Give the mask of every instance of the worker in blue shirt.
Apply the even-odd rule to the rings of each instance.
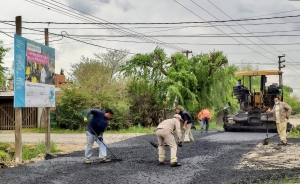
[[[92,109],[88,110],[86,115],[84,118],[84,122],[87,122],[87,129],[86,133],[87,143],[85,151],[85,156],[84,163],[88,164],[91,163],[91,160],[93,144],[96,140],[99,146],[99,154],[100,162],[107,163],[105,162],[110,162],[110,159],[106,158],[107,154],[106,147],[103,143],[103,134],[108,124],[108,120],[112,118],[114,113],[111,109],[107,109],[104,113],[100,110],[96,109]],[[93,116],[91,120],[89,122],[87,118],[91,113]]]
[[[241,83],[241,78],[240,80],[239,78],[238,83],[236,83],[236,87],[243,87],[243,85]]]

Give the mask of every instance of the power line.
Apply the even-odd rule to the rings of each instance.
[[[292,12],[296,11],[300,11],[300,9],[294,9],[296,10],[292,10],[280,12],[268,14],[255,16],[249,17],[245,17],[245,19],[251,18],[260,17],[271,15],[279,14]]]
[[[64,35],[60,34],[61,35],[54,33],[50,33],[49,31],[49,34],[59,36],[65,37],[72,40],[83,43],[94,46],[107,49],[110,50],[112,50],[124,52],[131,54],[135,54],[137,53],[133,53],[121,50],[111,48],[102,46],[100,45],[95,44],[86,42],[81,40],[70,37],[67,35],[68,36]],[[42,31],[33,29],[24,27],[21,28],[24,29],[35,31],[38,32],[44,32]],[[7,23],[3,23],[5,24],[12,25],[10,26],[15,26],[15,25]]]
[[[86,41],[94,41],[98,40],[107,41],[131,43],[153,43],[151,42],[133,41],[115,40],[108,39],[102,38],[97,38],[93,39],[83,38]],[[216,45],[223,46],[221,45],[227,46],[229,45],[234,46],[238,46],[242,44],[215,44],[197,43],[191,43],[177,42],[168,43],[170,44],[174,44],[191,45]],[[289,46],[294,45],[300,45],[300,43],[275,43],[271,44],[243,44],[246,45],[278,45],[282,46],[285,45]],[[248,52],[246,53],[227,53],[230,54],[243,54],[254,53],[258,53],[256,52]],[[55,43],[58,44],[74,43],[76,42],[64,42],[62,43]],[[10,43],[6,44],[2,44],[5,45],[7,45],[12,44],[14,43]],[[289,50],[292,51],[300,51],[300,50]],[[283,52],[289,52],[287,51],[280,51]],[[268,53],[266,52],[259,52],[262,53]],[[83,37],[79,37],[77,38],[81,38]],[[39,35],[41,35],[40,33]]]
[[[43,40],[46,38],[41,38],[37,39],[30,39],[33,41],[39,40]],[[61,37],[61,35],[60,35],[58,36],[49,36],[49,40],[50,38]],[[11,45],[15,43],[7,43],[5,44],[1,44],[4,45]],[[51,41],[51,40],[48,42],[53,42],[55,41]],[[58,41],[60,40],[55,40]],[[14,38],[13,36],[12,38]],[[22,34],[23,34],[23,33],[22,32]]]
[[[255,43],[247,37],[256,37],[254,36],[244,36],[239,33],[234,29],[229,26],[226,26],[232,30],[236,33],[240,35],[241,36],[230,36],[231,38],[234,37],[242,37],[246,39],[252,43],[255,44],[257,43]],[[216,19],[219,20],[218,18],[208,11],[198,4],[192,0],[190,1],[192,2],[197,6],[203,10],[207,13],[209,14]],[[262,47],[258,45],[258,47],[259,47],[263,49],[268,52],[268,50],[267,50]],[[262,35],[266,37],[268,35]],[[265,57],[270,59],[269,57],[263,56]],[[232,17],[227,16],[230,18]],[[222,24],[226,25],[225,23]],[[209,0],[207,1],[211,2]],[[225,14],[223,11],[222,12]],[[260,54],[262,55],[261,52]]]
[[[248,46],[243,44],[243,43],[236,39],[232,37],[231,38],[236,41],[242,45],[243,45],[253,51],[259,54],[260,55],[261,55],[266,58],[270,60],[272,60],[272,59],[260,53]],[[178,1],[174,0],[175,2],[187,10],[191,13],[193,14],[202,20],[205,21],[205,19],[204,19],[197,14],[195,13],[191,10],[186,7],[180,3]],[[222,30],[214,26],[214,27],[225,34],[228,34],[226,33]],[[211,24],[210,22],[209,24]]]
[[[259,38],[261,36],[257,36],[255,35],[243,26],[239,24],[239,23],[235,21],[235,23],[241,26],[241,27],[252,35],[254,36],[262,42],[266,44],[268,44],[265,41]],[[207,1],[220,11],[224,14],[229,18],[232,20],[234,19],[232,18],[217,6],[209,0],[207,0]],[[274,54],[260,46],[259,47],[272,54],[273,55],[278,56]],[[280,51],[275,48],[275,47],[268,45],[268,46],[277,51],[280,52]],[[291,59],[292,58],[288,58],[294,62],[296,62]],[[232,29],[231,27],[228,28]],[[295,67],[298,69],[300,68]],[[191,0],[192,2],[194,1],[192,0]],[[251,41],[248,39],[247,39],[247,40]],[[252,40],[251,42],[253,43]]]
[[[207,37],[211,38],[217,37],[215,38],[240,37],[245,37],[243,38],[250,37],[296,37],[300,36],[299,34],[289,34],[271,35],[243,35],[240,33],[228,33],[224,34],[200,34],[190,35],[192,34],[186,35],[166,35],[168,34],[162,35],[145,35],[148,37],[161,37],[165,38],[169,37],[173,38],[174,37],[203,37],[203,38]],[[72,34],[68,34],[69,36],[78,37],[133,37],[138,36],[134,34],[126,35],[84,35]],[[24,34],[29,34],[42,35],[44,34],[28,33],[21,33]],[[235,34],[240,34],[240,36],[236,36]],[[15,33],[13,32],[5,32],[8,33]],[[253,43],[252,40],[251,42]]]
[[[176,3],[180,5],[193,14],[196,15],[196,16],[204,21],[205,21],[204,19],[189,9],[180,3],[178,1],[174,0]],[[245,46],[255,52],[272,61],[274,60],[258,52],[250,47],[246,45],[243,46]],[[199,7],[203,9],[203,8],[192,0],[191,1]],[[225,32],[218,28],[214,26],[215,28],[222,32],[226,34]],[[232,37],[231,38],[240,43],[243,45],[242,43],[236,39]],[[298,72],[292,69],[290,69],[296,72],[297,74]],[[206,11],[205,8],[204,10]],[[210,14],[209,11],[208,13]],[[210,22],[209,24],[211,24]]]
[[[92,24],[111,25],[144,25],[151,24],[149,25],[156,24],[194,24],[213,23],[220,23],[229,22],[244,21],[248,21],[267,20],[278,19],[293,18],[300,17],[300,15],[291,15],[287,16],[275,17],[255,18],[251,18],[247,19],[248,18],[241,19],[227,20],[209,21],[199,22],[195,21],[191,22],[126,22],[128,23],[120,22],[122,23],[115,22],[117,23],[108,22],[102,23],[104,22],[83,23],[73,22],[50,22],[32,21],[22,21],[22,23],[41,24],[72,24],[76,25],[81,24]],[[70,8],[70,7],[61,3],[59,3],[53,0],[55,2],[62,5],[66,6]],[[13,21],[6,21],[4,20],[0,22],[15,22]],[[53,5],[53,4],[48,2],[48,3]],[[31,0],[33,1],[35,0]]]
[[[265,22],[263,23],[254,23],[256,24],[251,23],[247,23],[238,25],[232,24],[225,24],[227,25],[221,24],[217,24],[211,23],[215,26],[209,25],[194,25],[176,26],[145,26],[127,27],[129,28],[123,27],[118,28],[104,27],[95,28],[89,27],[91,28],[73,27],[68,27],[60,28],[54,27],[50,29],[109,29],[107,30],[114,29],[148,29],[173,28],[179,29],[182,28],[205,27],[210,27],[219,26],[217,27],[231,26],[231,27],[243,25],[249,25],[253,26],[260,25],[271,25],[290,24],[296,24],[300,23],[300,22]],[[37,29],[44,29],[44,27],[40,28],[34,28]],[[11,29],[9,28],[0,28],[3,29]]]
[[[80,42],[94,46],[95,46],[108,49],[115,50],[117,49],[113,49],[101,46],[94,44],[88,43],[84,41],[76,39],[71,38],[67,36],[55,34],[56,33],[50,33],[48,34],[53,34],[56,36],[51,36],[51,38],[55,37],[59,37],[61,36],[71,39],[76,41],[74,42]],[[269,63],[250,63],[253,64],[269,65],[273,65],[275,64]],[[25,29],[33,30],[34,31],[41,32],[43,31],[35,30],[30,28],[22,27]],[[34,39],[37,40],[41,40],[45,38],[41,38],[39,39]],[[243,64],[251,64],[249,63],[240,63]],[[237,63],[232,63],[235,64],[239,64]],[[60,44],[64,44],[66,43],[62,43]],[[135,53],[131,53],[129,54],[133,54]],[[51,45],[56,45],[54,44],[53,44]],[[14,26],[13,24],[12,26]],[[116,41],[118,41],[117,39]]]
[[[256,52],[237,52],[235,53],[225,53],[228,54],[251,54]],[[280,51],[281,53],[290,52],[299,52],[300,50],[283,50],[285,51]],[[278,52],[276,51],[269,51],[272,52]],[[263,53],[269,53],[267,52],[260,52]],[[266,45],[265,43],[264,45]],[[269,45],[268,43],[267,45]]]
[[[81,17],[74,15],[73,15],[69,13],[65,13],[65,11],[55,8],[51,7],[51,10],[56,12],[67,16],[70,17],[74,18],[78,20],[85,21],[92,21],[88,19],[85,18],[87,17],[81,18],[84,16],[80,15]],[[28,1],[30,0],[25,0],[27,1],[41,7],[48,9],[50,9],[47,5],[37,2],[33,0],[32,0],[33,2]],[[142,36],[141,39],[143,39]]]
[[[111,23],[105,20],[86,13],[71,7],[53,0],[51,1],[56,3],[58,3],[56,4],[54,4],[45,0],[44,2],[46,2],[52,6],[49,6],[50,8],[50,10],[58,10],[59,13],[66,13],[65,15],[74,17],[74,15],[78,21],[79,20],[81,20],[85,22],[94,23],[100,22],[99,21],[99,20],[103,21],[106,23]],[[126,34],[135,33],[139,35],[140,36],[136,38],[139,39],[150,41],[157,45],[163,45],[161,44],[165,42],[152,38],[150,38],[142,34],[131,30],[127,28],[125,29],[128,31],[123,31],[114,29],[112,30],[122,34]],[[164,44],[162,44],[166,47],[176,50],[184,50],[184,49],[174,45]],[[42,5],[47,7],[45,4],[37,2],[37,3]],[[114,24],[113,26],[121,27],[120,25],[116,25]],[[61,5],[65,7],[58,6],[59,3]],[[100,26],[107,26],[105,25],[97,25]],[[55,8],[57,7],[61,9],[59,9]],[[66,7],[70,9],[63,8]],[[72,14],[68,13],[69,12],[73,13]],[[87,15],[88,16],[83,16],[83,15]],[[37,1],[31,0],[35,2]],[[79,15],[80,16],[75,16],[77,15]]]
[[[5,32],[4,32],[0,30],[0,32],[12,38],[14,37],[10,35]]]
[[[232,38],[236,38],[243,37],[241,38],[252,37],[288,37],[296,37],[300,36],[300,35],[297,34],[293,35],[266,35],[250,36],[246,36],[240,35],[242,36],[229,35],[231,34],[223,35],[203,35],[199,34],[201,35],[147,35],[147,37],[152,37],[150,38],[157,37],[169,38],[180,37],[187,37],[195,38],[193,37],[208,38],[228,38],[228,37]],[[81,37],[88,37],[86,38],[93,37],[135,37],[136,35],[100,35],[83,35],[71,34],[68,36]]]
[[[142,44],[147,43],[151,43],[153,42],[137,41],[132,41],[120,40],[101,38],[95,38],[93,39],[89,38],[77,37],[85,40],[83,41],[95,41],[99,40],[104,41],[121,42],[128,43],[135,43]],[[217,46],[215,45],[222,46],[238,46],[242,44],[221,44],[217,43],[216,44],[206,43],[193,43],[175,42],[168,42],[168,44],[173,44],[190,45],[202,45],[207,46],[205,45]],[[255,45],[278,45],[283,46],[300,45],[300,43],[275,43],[271,44],[243,44],[244,45],[250,45],[248,46]],[[69,42],[57,43],[51,45],[64,44],[71,43],[75,43],[76,41],[74,42]],[[246,53],[227,53],[230,54],[248,54]],[[7,45],[12,44],[14,43],[10,43],[6,44],[4,44],[2,45]],[[300,51],[300,50],[290,50],[293,51]],[[250,53],[258,53],[256,52],[247,52]],[[268,53],[266,52],[259,52],[262,53]],[[284,52],[288,52],[286,51],[281,51]],[[38,34],[41,35],[43,34]]]
[[[261,34],[272,33],[284,33],[289,32],[287,33],[292,32],[300,32],[300,30],[288,30],[284,31],[266,31],[250,32],[245,32],[241,33],[241,32],[238,33],[236,32],[224,34],[194,34],[197,35],[203,35],[212,36],[225,35],[229,34],[227,35],[234,35],[239,34],[239,35],[243,34],[247,35],[252,34],[253,36],[253,33]],[[32,34],[30,33],[21,33],[24,34]],[[58,29],[62,30],[65,28],[60,28]],[[13,32],[5,32],[8,33],[15,33]],[[54,28],[50,28],[48,29],[52,29],[56,30]],[[36,30],[38,29],[35,28],[31,28]],[[292,36],[298,36],[296,35],[289,35]],[[16,29],[14,28],[8,28],[11,29]],[[283,35],[279,35],[277,36],[282,36]],[[272,35],[270,35],[270,36],[274,36]],[[151,35],[146,35],[149,36]],[[274,35],[275,36],[276,36],[278,35]],[[1,27],[0,29],[2,29]],[[70,29],[72,29],[71,27]],[[155,36],[154,34],[153,36]],[[268,34],[267,36],[269,36]],[[288,34],[287,36],[289,36]]]

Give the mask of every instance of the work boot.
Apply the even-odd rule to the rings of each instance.
[[[190,140],[192,142],[194,142],[194,138],[191,137]]]
[[[174,162],[169,165],[172,167],[176,167],[181,166],[181,163],[175,162]]]
[[[91,160],[87,158],[85,160],[84,158],[84,163],[87,164],[91,164]]]
[[[100,163],[106,163],[111,162],[111,160],[107,158],[100,158]]]
[[[288,144],[282,141],[279,143],[277,144],[281,146],[286,146]]]
[[[164,165],[165,164],[164,161],[159,161],[159,165]]]

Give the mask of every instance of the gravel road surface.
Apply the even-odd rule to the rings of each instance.
[[[268,163],[263,162],[250,165],[244,164],[241,168],[240,164],[250,159],[244,156],[251,152],[253,152],[264,139],[266,135],[265,133],[249,133],[221,132],[199,133],[199,131],[192,132],[196,141],[189,143],[185,143],[182,148],[178,148],[178,157],[183,166],[174,168],[168,166],[169,156],[169,148],[166,155],[168,159],[165,165],[158,166],[158,160],[157,149],[150,145],[149,141],[157,142],[155,135],[145,135],[127,139],[120,142],[114,143],[108,145],[109,149],[119,158],[123,160],[119,162],[105,163],[99,163],[97,158],[98,150],[94,148],[93,163],[89,165],[82,164],[84,151],[80,151],[69,154],[59,156],[53,159],[47,160],[41,162],[10,168],[0,170],[0,182],[6,184],[21,184],[45,183],[49,184],[72,183],[80,183],[93,184],[97,183],[106,184],[110,183],[114,184],[127,183],[166,183],[170,184],[201,183],[205,184],[216,183],[249,183],[261,179],[267,179],[273,176],[283,176],[287,174],[299,173],[300,169],[297,165],[290,168],[267,168]],[[280,138],[275,134],[270,134],[271,140],[268,147],[279,152],[284,151],[281,147],[276,145]],[[288,139],[291,144],[285,147],[298,145],[298,139]],[[299,154],[295,152],[296,160]]]

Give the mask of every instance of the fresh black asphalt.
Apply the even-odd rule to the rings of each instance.
[[[169,167],[169,148],[167,148],[166,160],[166,164],[162,166],[158,165],[158,158],[157,149],[150,145],[149,141],[157,142],[155,135],[148,135],[131,138],[117,143],[109,144],[108,147],[122,161],[107,163],[99,163],[97,158],[98,152],[97,148],[94,149],[92,165],[83,164],[84,151],[80,151],[65,155],[61,155],[52,159],[12,168],[0,169],[0,184],[39,184],[43,183],[52,184],[67,184],[71,183],[98,184],[136,184],[143,183],[147,184],[151,183],[160,184],[184,184],[201,183],[205,184],[228,183],[257,183],[262,180],[268,181],[269,178],[275,176],[281,178],[289,174],[294,174],[299,173],[300,169],[296,168],[292,169],[264,170],[263,164],[256,170],[252,168],[244,168],[238,171],[235,167],[240,160],[242,155],[250,151],[265,138],[265,134],[261,133],[238,133],[222,132],[200,133],[194,130],[193,134],[196,141],[189,143],[185,143],[182,148],[178,148],[178,158],[182,165],[181,167]],[[278,142],[278,135],[272,134],[271,142]],[[298,139],[292,139],[288,142],[299,143]],[[109,154],[112,159],[113,157]]]

